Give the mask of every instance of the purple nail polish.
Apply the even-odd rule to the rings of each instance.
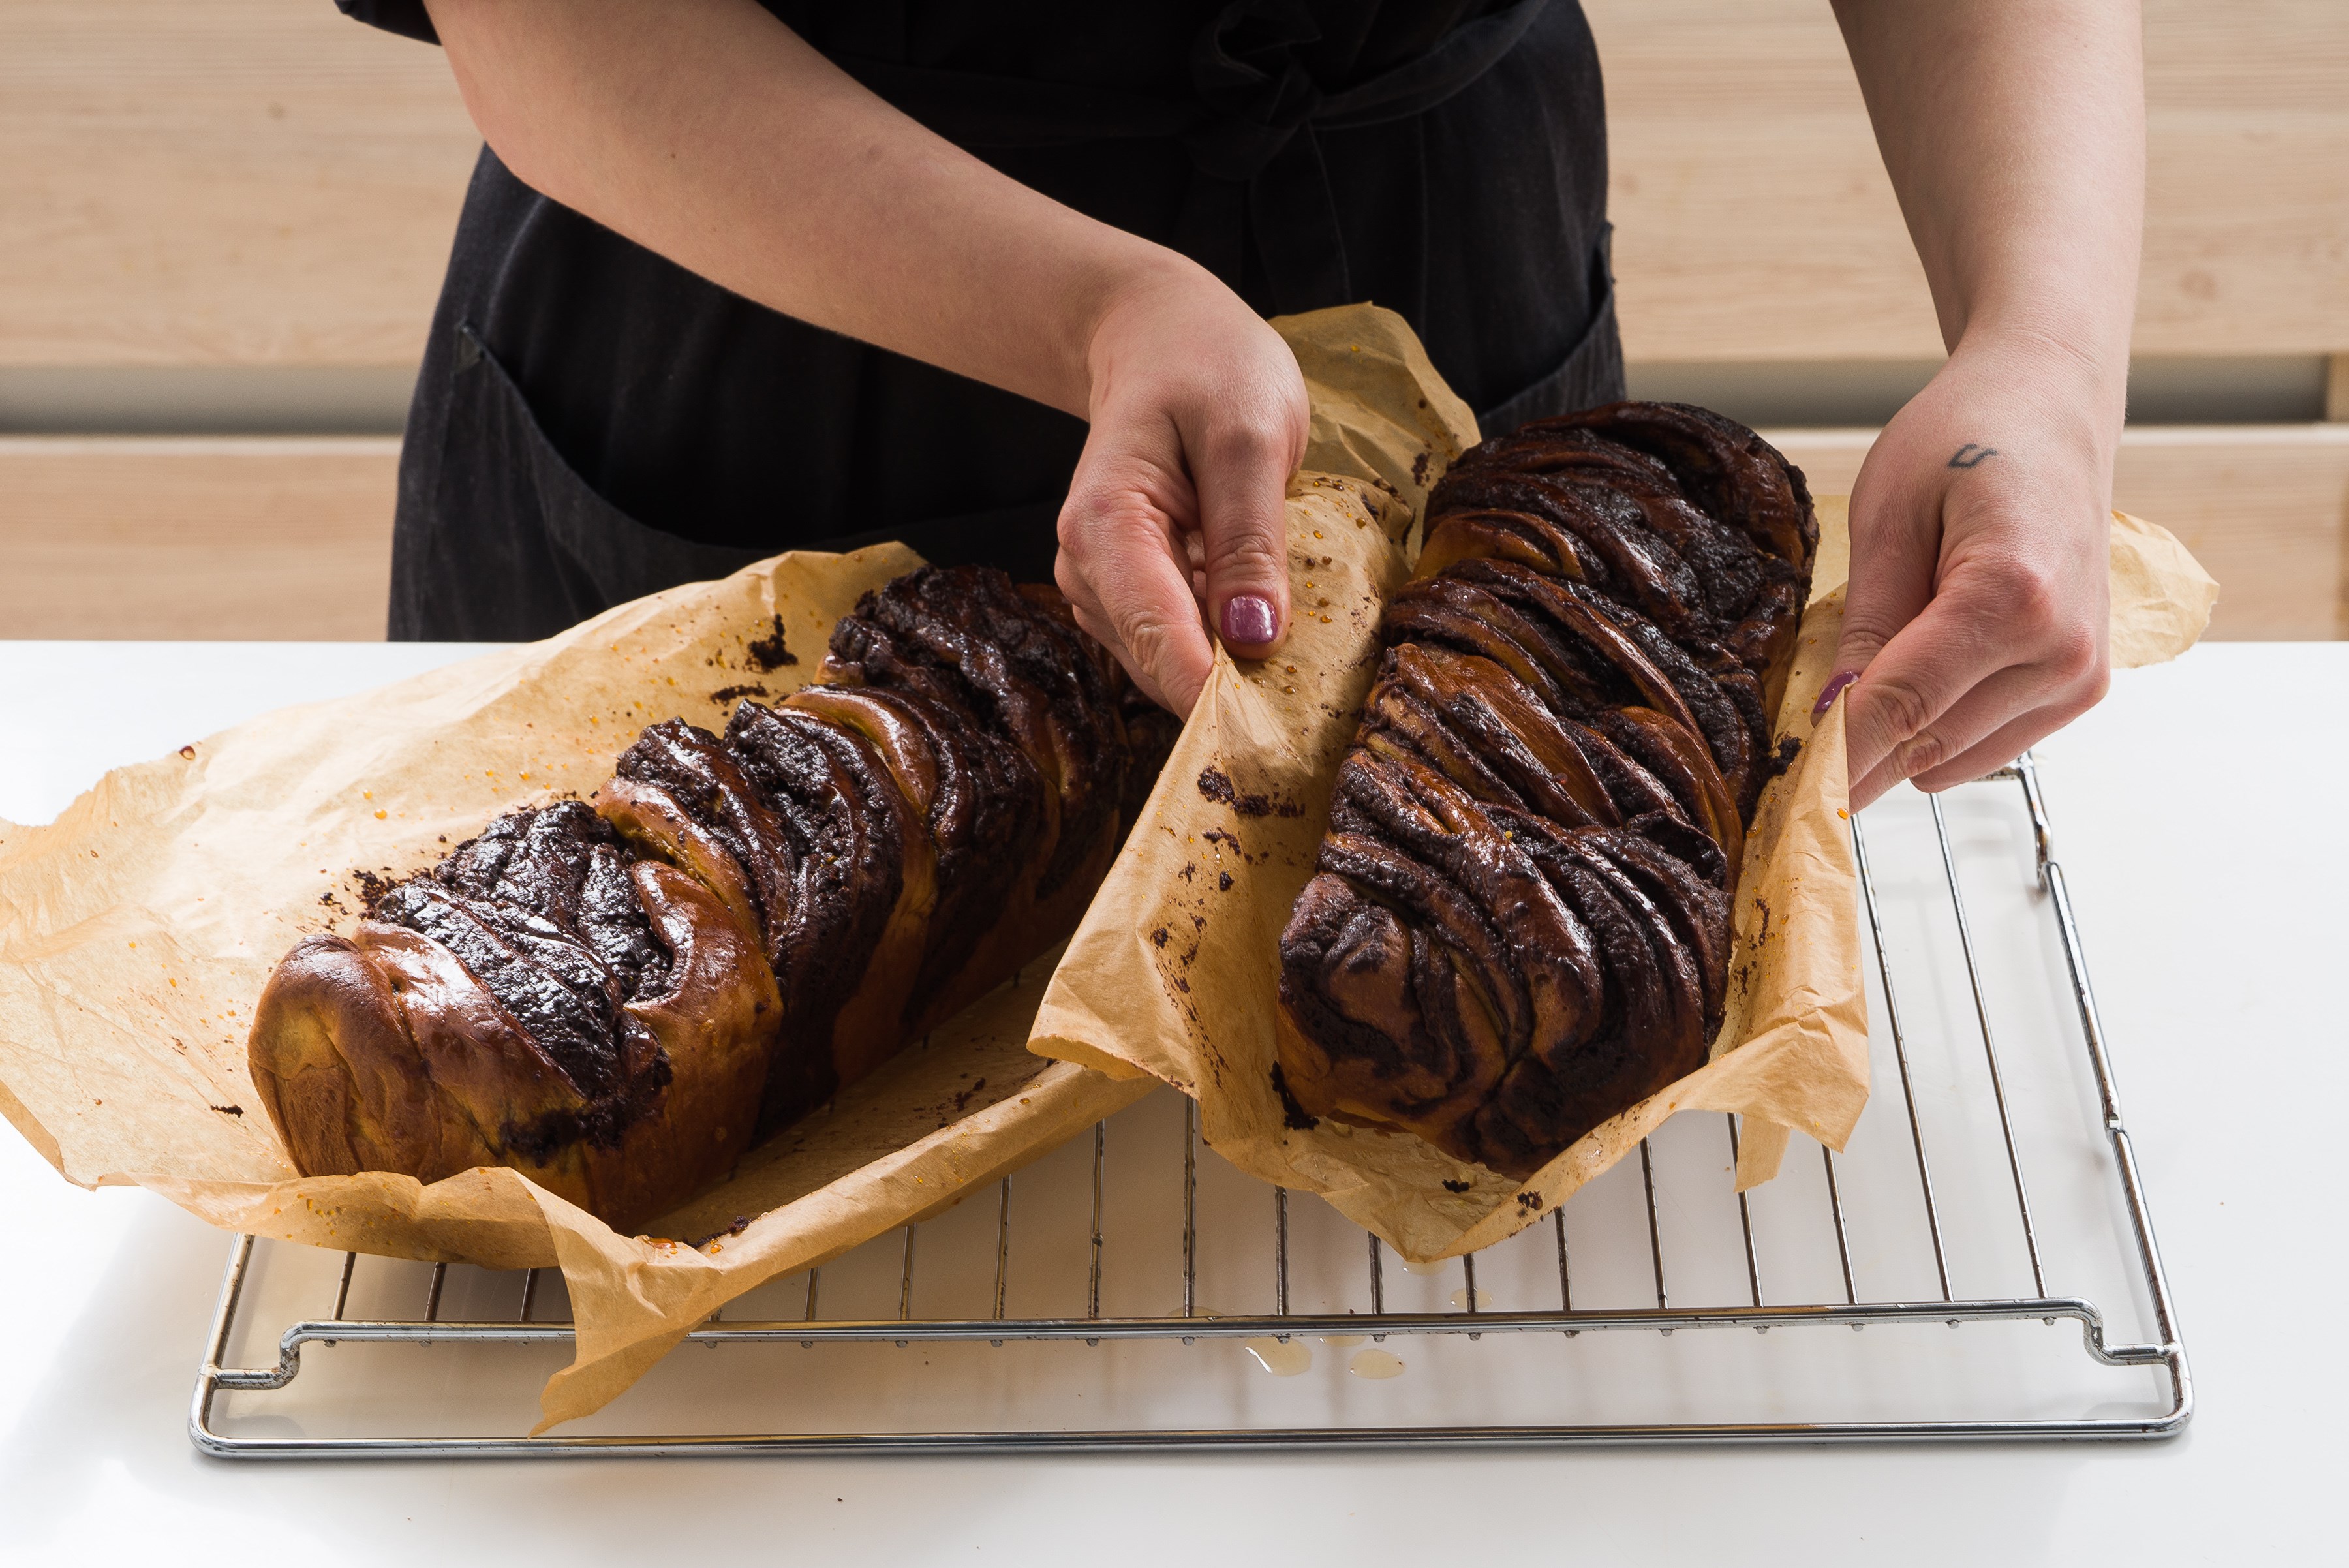
[[[1255,595],[1240,595],[1226,600],[1221,614],[1221,631],[1226,642],[1244,646],[1260,646],[1275,640],[1278,629],[1274,607],[1269,599]]]
[[[1857,671],[1840,671],[1832,676],[1823,690],[1814,707],[1813,717],[1815,722],[1823,717],[1837,697],[1859,678]]]

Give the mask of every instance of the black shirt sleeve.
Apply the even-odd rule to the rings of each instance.
[[[335,0],[337,6],[346,16],[372,26],[427,43],[439,44],[437,34],[422,0]]]

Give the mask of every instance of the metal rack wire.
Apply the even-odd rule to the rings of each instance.
[[[1578,1306],[1567,1204],[1551,1214],[1542,1251],[1554,1253],[1557,1304],[1496,1310],[1483,1303],[1473,1254],[1460,1261],[1465,1284],[1451,1312],[1389,1310],[1389,1264],[1379,1239],[1354,1230],[1369,1312],[1293,1310],[1291,1194],[1274,1192],[1269,1312],[1215,1314],[1200,1305],[1201,1166],[1195,1107],[1185,1103],[1181,1159],[1180,1310],[1161,1315],[1103,1314],[1105,1123],[1093,1131],[1083,1316],[1008,1314],[1013,1265],[1013,1179],[1004,1179],[996,1200],[990,1315],[919,1318],[914,1314],[917,1226],[904,1229],[895,1317],[821,1318],[823,1270],[809,1270],[799,1318],[710,1322],[688,1338],[704,1346],[1071,1343],[1116,1345],[1366,1336],[1375,1342],[1518,1336],[1519,1345],[1604,1332],[1671,1335],[1681,1329],[1958,1324],[2072,1321],[2095,1367],[2152,1369],[2168,1393],[2141,1411],[1904,1418],[1252,1424],[1040,1425],[1023,1429],[471,1436],[271,1436],[228,1429],[222,1398],[287,1389],[303,1371],[305,1346],[362,1344],[567,1345],[572,1324],[539,1319],[540,1271],[520,1279],[512,1320],[441,1321],[449,1265],[431,1267],[419,1316],[347,1319],[357,1255],[342,1258],[332,1314],[285,1326],[274,1367],[228,1365],[233,1336],[243,1330],[257,1245],[250,1235],[234,1239],[190,1414],[190,1438],[202,1451],[223,1457],[504,1457],[1537,1445],[1542,1444],[2164,1438],[2182,1430],[2192,1412],[2191,1380],[2064,879],[2032,758],[1993,778],[2016,787],[2031,836],[2040,904],[2059,942],[2106,1159],[2095,1179],[2117,1193],[2124,1217],[2112,1238],[2132,1264],[2119,1277],[2150,1318],[2150,1339],[2116,1344],[2105,1309],[2087,1294],[2051,1294],[2013,1109],[1947,813],[1935,796],[1930,812],[2032,1290],[2013,1296],[1956,1295],[1918,1081],[1865,832],[1855,817],[1852,835],[1926,1238],[1939,1292],[1926,1298],[1862,1299],[1839,1157],[1820,1147],[1824,1193],[1842,1301],[1769,1301],[1751,1195],[1735,1197],[1744,1302],[1724,1305],[1672,1305],[1653,1138],[1640,1144],[1640,1178],[1652,1306]],[[1734,1117],[1723,1117],[1733,1166],[1740,1135]],[[2013,1403],[2029,1408],[2033,1390],[2021,1386]]]

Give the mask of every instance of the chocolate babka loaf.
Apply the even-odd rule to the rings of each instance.
[[[310,1175],[391,1169],[428,1181],[480,1165],[507,1165],[617,1225],[649,1218],[724,1175],[751,1145],[794,1121],[1031,961],[1072,929],[1173,739],[1171,726],[1143,716],[1112,659],[1076,628],[1059,595],[984,568],[919,569],[867,596],[835,627],[823,680],[771,706],[741,702],[721,736],[677,719],[649,726],[623,753],[593,805],[570,800],[502,815],[429,870],[378,893],[354,936],[308,937],[277,967],[258,1005],[248,1052],[254,1082],[298,1168]]]
[[[1430,494],[1423,557],[1381,626],[1384,652],[1353,745],[1340,766],[1317,872],[1299,896],[1281,940],[1278,1067],[1293,1112],[1412,1131],[1449,1153],[1520,1179],[1597,1126],[1702,1064],[1723,1015],[1733,895],[1746,832],[1764,784],[1785,763],[1771,747],[1818,535],[1802,474],[1758,436],[1725,418],[1685,405],[1630,402],[1531,423],[1464,453]]]

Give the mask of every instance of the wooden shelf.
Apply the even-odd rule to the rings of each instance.
[[[9,0],[0,10],[0,366],[38,373],[77,368],[395,368],[416,363],[478,142],[440,52],[349,23],[319,0]],[[1940,354],[1930,306],[1829,9],[1819,0],[1586,0],[1607,71],[1620,307],[1628,354],[1647,363],[1917,362]],[[397,441],[85,438],[0,437],[0,636],[374,638],[380,634]],[[2349,9],[2337,0],[2147,0],[2150,207],[2137,349],[2164,356],[2349,355]],[[2177,530],[2226,585],[2213,635],[2241,639],[2341,635],[2344,531],[2349,517],[2349,425],[2133,431],[2120,463],[2119,504]],[[1867,433],[1804,431],[1784,440],[1826,489],[1847,485]],[[2349,356],[2333,359],[2332,410],[2349,414]]]
[[[2116,506],[2160,524],[2180,538],[2221,586],[2209,636],[2220,640],[2307,640],[2349,637],[2349,423],[2290,426],[2138,427],[2126,431],[2116,471]],[[1779,431],[1765,432],[1801,468],[1816,492],[1848,493],[1874,435],[1873,431]]]
[[[0,638],[377,640],[384,635],[398,441],[394,438],[268,438],[0,437]]]

